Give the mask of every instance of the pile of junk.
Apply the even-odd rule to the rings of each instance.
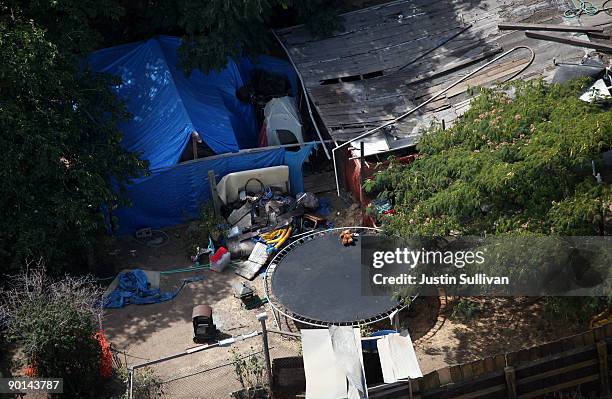
[[[253,280],[276,253],[293,238],[312,231],[334,227],[326,218],[330,213],[330,201],[326,198],[318,198],[314,193],[302,192],[292,197],[290,188],[289,171],[287,166],[270,167],[244,171],[228,174],[219,181],[213,189],[213,193],[216,212],[223,222],[218,225],[218,230],[210,236],[207,246],[198,247],[192,261],[202,263],[209,262],[211,270],[221,272],[230,264],[236,273],[248,280]]]

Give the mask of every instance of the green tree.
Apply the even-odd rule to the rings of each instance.
[[[116,186],[121,188],[134,176],[147,167],[135,154],[125,152],[120,145],[122,136],[116,124],[128,115],[110,88],[113,78],[83,68],[82,57],[95,46],[95,34],[87,23],[95,11],[113,4],[109,2],[36,2],[4,3],[0,20],[0,56],[3,61],[0,67],[0,147],[4,149],[0,176],[3,183],[0,187],[0,261],[5,269],[10,266],[19,267],[24,259],[43,257],[51,269],[78,264],[82,261],[84,252],[104,226],[101,205],[114,206],[120,199]]]
[[[471,107],[451,129],[443,130],[437,126],[426,132],[417,146],[419,154],[414,162],[405,166],[395,162],[365,183],[367,189],[394,203],[397,214],[384,219],[390,232],[404,236],[438,236],[529,235],[586,236],[607,234],[612,210],[612,186],[608,183],[598,183],[592,172],[592,162],[599,172],[602,168],[602,152],[612,148],[612,112],[609,108],[580,101],[578,96],[585,88],[586,81],[575,81],[565,85],[551,85],[538,81],[517,81],[497,89],[483,89],[471,103]],[[607,297],[563,298],[549,297],[546,302],[551,313],[564,318],[588,319],[592,313],[610,304]],[[539,264],[543,270],[512,269],[513,273],[545,273],[547,255],[557,255],[568,248],[553,249],[563,241],[553,241],[547,253],[543,248],[549,243],[539,240],[540,246],[532,249],[532,264]],[[495,254],[504,259],[505,264],[511,264],[514,254],[511,240]],[[574,312],[582,308],[581,318]]]
[[[433,128],[424,135],[417,146],[419,154],[414,162],[405,166],[395,163],[366,183],[366,188],[378,192],[380,197],[392,200],[398,213],[386,220],[389,230],[402,235],[474,235],[491,234],[596,235],[603,234],[606,219],[612,214],[612,188],[608,183],[599,184],[592,173],[592,161],[601,171],[602,153],[612,147],[612,111],[577,99],[586,82],[575,82],[565,85],[548,85],[542,81],[514,82],[502,89],[483,89],[473,101],[470,110],[450,129]]]
[[[125,11],[119,0],[63,0],[59,1],[39,0],[3,0],[0,4],[0,9],[3,15],[2,19],[6,21],[30,21],[45,31],[45,39],[55,44],[64,56],[72,55],[78,63],[83,55],[95,50],[103,39],[104,29],[117,24]]]
[[[304,22],[311,32],[318,36],[324,36],[341,27],[341,20],[337,17],[338,1],[310,0],[306,1],[284,0],[250,0],[238,1],[216,0],[190,0],[156,1],[145,2],[144,8],[140,3],[126,12],[131,15],[137,14],[143,15],[136,33],[145,38],[157,33],[170,33],[182,36],[183,44],[179,51],[182,65],[186,71],[197,69],[207,72],[221,69],[226,65],[228,58],[236,59],[246,55],[250,56],[267,52],[272,42],[270,26],[286,26],[286,19]]]

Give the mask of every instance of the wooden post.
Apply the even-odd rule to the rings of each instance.
[[[597,344],[597,349],[599,362],[600,382],[601,386],[601,390],[600,394],[604,397],[610,397],[609,373],[608,362],[607,349],[607,345],[605,341],[598,341]]]
[[[598,32],[603,33],[604,29],[599,27],[585,26],[573,26],[565,25],[547,24],[525,23],[498,23],[498,30],[530,30],[551,31],[574,32],[583,32],[581,33]]]
[[[554,34],[549,34],[532,31],[526,31],[525,34],[527,37],[542,40],[561,43],[570,45],[575,46],[584,47],[604,52],[612,52],[612,45],[601,43],[592,42],[585,40],[578,39],[567,36],[563,36]]]
[[[257,315],[257,319],[260,321],[262,330],[263,349],[265,360],[268,380],[270,397],[272,397],[273,388],[272,385],[273,382],[272,377],[271,365],[269,349],[267,329],[266,326],[266,321],[268,317],[265,312]]]
[[[419,383],[420,379],[416,379],[414,380],[410,379],[410,395],[411,393],[413,399],[421,399],[420,388]]]
[[[192,144],[193,156],[193,160],[198,159],[198,154],[197,143],[198,145],[197,136],[193,134],[192,133],[191,139],[192,137]]]
[[[215,215],[220,215],[220,206],[221,208],[220,200],[218,195],[216,181],[216,177],[214,171],[215,170],[209,170],[208,173],[209,186],[210,186],[211,193]]]
[[[516,379],[515,370],[513,366],[508,366],[504,368],[507,390],[507,399],[517,399],[517,394]]]

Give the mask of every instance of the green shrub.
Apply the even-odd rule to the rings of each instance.
[[[190,255],[194,254],[197,247],[207,247],[209,242],[209,237],[215,238],[219,236],[221,232],[219,228],[220,224],[224,223],[223,219],[215,214],[211,203],[202,205],[198,219],[190,223],[186,233],[187,250]]]
[[[253,399],[261,397],[261,390],[264,386],[265,361],[260,353],[255,353],[245,356],[241,355],[237,350],[233,349],[231,352],[231,360],[234,365],[234,369],[236,377],[242,388],[242,392],[239,396],[245,399]]]
[[[545,303],[547,315],[551,318],[574,322],[586,322],[610,305],[610,297],[547,297]]]
[[[452,315],[453,318],[461,318],[467,320],[469,320],[476,316],[480,311],[480,307],[477,303],[466,298],[462,298],[454,305]]]
[[[405,236],[449,236],[523,234],[558,235],[603,235],[612,210],[612,185],[598,184],[592,173],[592,161],[597,171],[602,170],[602,153],[612,148],[612,110],[581,101],[578,97],[588,82],[581,80],[561,85],[535,80],[511,82],[504,89],[482,89],[478,97],[473,99],[469,110],[447,130],[434,126],[421,137],[417,147],[419,154],[414,162],[406,165],[393,161],[389,167],[373,176],[364,186],[380,198],[391,200],[397,213],[386,218],[389,232]]]

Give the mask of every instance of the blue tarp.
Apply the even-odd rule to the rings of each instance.
[[[256,125],[252,106],[240,102],[235,95],[236,90],[246,83],[238,65],[230,60],[224,70],[206,75],[195,69],[188,78],[178,66],[177,49],[180,45],[180,39],[172,37],[160,37],[140,43],[124,45],[94,52],[89,58],[89,63],[94,70],[111,74],[121,78],[122,83],[114,89],[125,102],[133,117],[121,127],[124,134],[123,145],[127,150],[143,152],[143,158],[149,160],[151,170],[176,165],[192,134],[195,130],[215,153],[235,152],[242,148],[252,148],[256,142]],[[242,71],[247,72],[248,68],[243,66]]]
[[[131,207],[118,209],[115,214],[118,218],[118,230],[120,234],[126,234],[145,227],[160,228],[166,226],[183,223],[198,216],[201,204],[209,201],[211,196],[208,175],[208,170],[214,170],[217,181],[229,173],[251,169],[282,165],[289,165],[292,193],[295,194],[303,190],[302,167],[303,162],[316,146],[316,144],[307,144],[297,152],[292,152],[281,149],[263,150],[248,154],[241,154],[215,159],[202,159],[195,161],[186,162],[159,172],[128,188],[127,195],[132,203]]]
[[[182,289],[186,283],[200,280],[204,278],[201,276],[183,280],[182,285],[174,292],[167,292],[163,293],[158,289],[150,289],[147,277],[144,271],[137,269],[121,273],[118,277],[118,285],[112,293],[104,300],[104,308],[120,308],[130,304],[150,304],[164,302],[173,299]]]
[[[289,164],[291,183],[294,193],[303,190],[302,165],[314,146],[308,145],[300,151],[292,152],[281,149],[262,150],[255,153],[239,154],[226,158],[202,159],[179,164],[179,159],[190,139],[191,133],[195,131],[216,154],[234,153],[240,150],[256,147],[257,131],[255,114],[252,106],[241,102],[235,97],[236,90],[248,82],[254,68],[258,68],[287,76],[291,84],[293,95],[297,95],[297,75],[289,63],[272,57],[261,56],[254,60],[245,58],[235,62],[231,59],[222,71],[205,74],[196,69],[187,77],[178,66],[177,50],[180,45],[180,38],[162,36],[143,42],[123,45],[95,52],[87,59],[93,69],[118,76],[123,82],[114,88],[133,117],[120,127],[124,135],[122,144],[128,150],[142,153],[142,157],[150,162],[151,175],[137,180],[128,189],[127,195],[132,204],[129,208],[117,209],[113,215],[118,217],[119,234],[127,234],[144,227],[158,228],[181,223],[197,216],[200,205],[210,199],[208,171],[214,169],[217,179],[236,171]]]

